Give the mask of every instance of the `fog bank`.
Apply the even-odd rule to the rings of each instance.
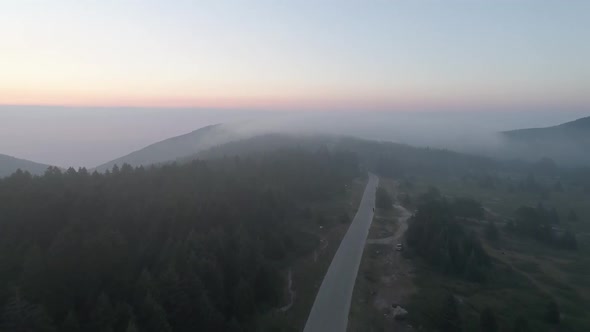
[[[131,108],[0,106],[0,153],[44,163],[62,166],[80,166],[93,167],[169,137],[180,135],[210,124],[225,123],[238,132],[247,135],[269,132],[319,133],[356,136],[369,139],[386,140],[422,146],[442,147],[464,151],[477,150],[484,146],[494,146],[497,131],[555,125],[588,115],[588,110],[482,110],[464,111],[442,110],[374,112],[352,111],[295,112],[281,111],[185,109]]]

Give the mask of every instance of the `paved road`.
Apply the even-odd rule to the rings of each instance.
[[[375,200],[375,193],[378,183],[378,179],[374,174],[369,174],[369,179],[356,215],[341,243],[330,265],[319,290],[303,332],[346,332],[352,295],[368,232],[373,218],[373,211]]]

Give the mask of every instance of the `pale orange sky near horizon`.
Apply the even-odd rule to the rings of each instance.
[[[176,107],[327,110],[335,109],[378,110],[492,106],[498,107],[564,105],[590,108],[590,41],[588,37],[590,5],[583,1],[570,1],[566,7],[562,1],[449,1],[368,1],[275,2],[260,0],[249,2],[195,2],[180,0],[161,2],[112,1],[88,2],[62,0],[11,2],[4,4],[0,19],[0,104],[25,105]]]
[[[477,110],[482,109],[488,110],[494,108],[500,110],[523,109],[533,110],[537,107],[544,109],[552,108],[559,109],[590,109],[590,102],[582,99],[576,100],[572,98],[561,100],[551,98],[528,100],[517,99],[513,100],[500,98],[496,99],[451,98],[406,98],[388,99],[351,97],[347,99],[343,98],[327,97],[313,99],[309,97],[272,97],[268,96],[254,97],[229,97],[207,98],[158,96],[123,96],[87,95],[77,98],[70,93],[65,94],[25,95],[14,95],[5,99],[7,102],[0,101],[0,105],[31,106],[96,107],[177,108],[216,109],[281,110],[291,111],[295,110],[308,111],[357,111],[361,110],[376,111],[425,111],[430,112],[438,109],[446,111],[452,110],[463,111],[469,109]]]

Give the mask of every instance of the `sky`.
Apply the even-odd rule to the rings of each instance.
[[[450,140],[465,142],[469,133],[552,125],[590,114],[590,1],[582,0],[235,0],[196,1],[180,0],[0,0],[0,153],[60,166],[83,166],[92,167],[171,136],[183,134],[209,124],[222,122],[247,123],[250,127],[303,128],[357,135],[368,138],[389,139],[425,145],[444,136]]]
[[[50,1],[0,0],[0,105],[21,105],[185,107],[315,110],[366,109],[383,110],[432,108],[437,106],[471,108],[485,106],[590,105],[590,2],[573,0],[337,0],[235,0],[231,1],[145,0],[54,0]]]

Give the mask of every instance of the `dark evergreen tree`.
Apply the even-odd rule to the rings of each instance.
[[[494,241],[492,242],[498,241],[499,237],[499,231],[494,222],[493,221],[489,221],[486,225],[485,232],[485,237],[490,241]]]
[[[409,207],[413,203],[410,195],[406,193],[406,194],[401,195],[401,196],[399,199],[401,204],[405,207]]]
[[[497,332],[499,329],[495,314],[494,313],[492,309],[488,307],[485,307],[480,314],[480,327],[482,332]]]
[[[456,198],[452,203],[451,209],[453,209],[453,213],[457,216],[465,218],[474,218],[479,219],[483,218],[484,214],[483,208],[479,202],[472,199],[466,198]]]
[[[29,332],[33,331],[44,332],[52,332],[56,330],[51,319],[48,315],[43,307],[38,305],[32,304],[22,298],[19,291],[17,290],[12,298],[5,304],[0,321],[0,331],[23,332]]]
[[[560,313],[559,308],[557,304],[554,300],[551,300],[547,305],[545,311],[544,319],[547,323],[554,324],[559,324],[560,322]]]
[[[529,325],[527,319],[521,316],[519,316],[514,322],[512,332],[532,332],[529,327]]]
[[[68,313],[61,326],[60,332],[77,332],[81,331],[80,325],[77,317],[74,311],[70,310]]]
[[[156,286],[152,277],[150,273],[146,268],[140,274],[138,279],[135,285],[135,292],[134,299],[136,304],[140,304],[145,298],[148,294],[154,294]]]
[[[237,314],[238,320],[243,321],[249,317],[256,312],[257,308],[256,309],[255,295],[254,291],[248,282],[247,283],[244,279],[240,279],[234,293],[234,307],[233,312]]]
[[[115,322],[115,313],[109,297],[104,292],[99,295],[95,307],[92,313],[92,330],[99,332],[105,331],[112,330],[113,326]]]
[[[386,189],[380,186],[376,189],[375,206],[378,208],[388,210],[392,209],[393,205],[393,201],[390,194],[389,193]]]
[[[553,208],[547,213],[549,214],[548,216],[551,222],[551,223],[555,224],[559,224],[560,222],[560,218],[558,213],[556,209],[554,208]]]
[[[134,320],[130,320],[125,331],[126,332],[138,332],[138,330],[136,324]]]
[[[571,208],[568,214],[568,221],[573,222],[577,222],[578,220],[578,216],[575,210]]]
[[[149,332],[168,332],[172,331],[172,330],[167,320],[166,313],[161,305],[154,298],[151,294],[147,294],[145,298],[144,302],[141,307],[141,312],[142,330]]]
[[[557,240],[559,246],[562,248],[570,250],[576,250],[578,249],[578,245],[576,237],[570,230],[567,230]]]
[[[227,325],[226,330],[226,331],[231,332],[242,332],[243,330],[241,324],[240,324],[235,317],[231,319]]]
[[[462,321],[459,312],[457,301],[452,294],[448,294],[445,298],[442,305],[439,322],[438,323],[438,329],[442,332],[460,332],[463,330],[462,325]]]
[[[45,258],[39,246],[34,244],[29,250],[24,258],[22,272],[21,283],[24,295],[35,300],[41,300],[46,290],[45,287],[47,287],[44,273],[46,272]]]
[[[344,212],[344,213],[341,214],[339,218],[340,223],[345,224],[351,223],[350,222],[351,220],[348,214]]]

